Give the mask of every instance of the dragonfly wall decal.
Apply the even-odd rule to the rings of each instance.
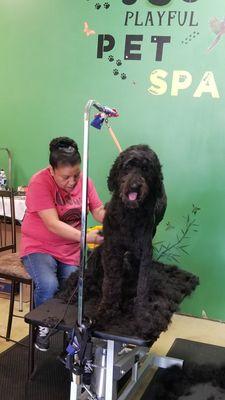
[[[217,19],[219,18],[213,17],[210,22],[210,26],[212,30],[216,35],[216,37],[208,48],[208,52],[212,50],[216,47],[219,42],[221,38],[225,33],[225,18],[221,21]]]
[[[86,35],[87,36],[94,35],[96,32],[92,29],[89,28],[88,23],[89,22],[84,22],[84,30],[83,30]]]

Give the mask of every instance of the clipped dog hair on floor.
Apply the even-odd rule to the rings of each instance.
[[[190,362],[185,362],[182,368],[174,366],[161,371],[159,381],[156,376],[156,382],[153,381],[150,393],[147,395],[148,400],[221,400],[225,399],[225,365],[218,366],[210,365],[200,365]]]
[[[152,255],[153,251],[152,240],[156,232],[157,226],[163,218],[166,208],[167,200],[163,183],[163,177],[160,162],[155,152],[146,145],[134,145],[121,152],[115,161],[110,171],[108,179],[108,187],[112,197],[106,206],[106,212],[103,224],[104,243],[93,251],[84,274],[84,290],[85,312],[90,318],[95,320],[95,328],[120,334],[136,336],[155,341],[162,331],[166,330],[173,314],[177,309],[182,300],[194,290],[198,283],[197,277],[174,266],[169,266],[153,261]],[[65,290],[58,295],[66,301],[70,298],[72,292],[77,285],[79,273],[73,273],[66,283]],[[74,302],[78,301],[75,295]]]

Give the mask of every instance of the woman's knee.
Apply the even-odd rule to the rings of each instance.
[[[45,254],[34,253],[24,257],[22,260],[28,273],[30,274],[34,282],[36,292],[48,293],[52,295],[58,290],[59,284],[56,274],[56,269],[57,265],[56,261],[51,255]]]
[[[36,284],[36,290],[39,292],[48,294],[49,297],[53,297],[56,292],[57,292],[59,288],[59,284],[58,280],[54,277],[48,277],[48,279],[44,280],[39,280]]]

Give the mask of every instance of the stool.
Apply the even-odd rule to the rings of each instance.
[[[0,278],[6,279],[11,282],[10,301],[7,329],[6,336],[1,336],[8,341],[10,340],[12,321],[13,316],[20,317],[13,314],[14,306],[16,283],[22,284],[26,284],[30,286],[30,310],[34,309],[33,308],[33,282],[30,276],[26,271],[21,261],[18,253],[8,253],[10,254],[0,255]]]

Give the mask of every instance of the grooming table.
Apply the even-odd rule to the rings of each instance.
[[[93,330],[92,335],[94,360],[93,367],[94,370],[89,387],[82,382],[82,375],[76,375],[73,371],[72,374],[70,400],[86,399],[103,400],[126,400],[141,382],[141,377],[150,367],[154,366],[166,368],[173,365],[177,365],[182,366],[184,361],[166,357],[159,357],[149,353],[149,345],[153,341],[140,339],[142,338],[117,335],[113,332],[97,331]],[[60,299],[53,298],[25,315],[25,321],[31,325],[29,341],[29,357],[28,374],[30,379],[34,373],[34,355],[35,351],[34,342],[34,329],[39,325],[51,328],[55,326],[57,320],[63,319],[57,327],[57,331],[72,331],[77,320],[77,310],[75,305],[67,305]],[[130,377],[129,378],[118,396],[117,390],[118,384],[126,376]]]

